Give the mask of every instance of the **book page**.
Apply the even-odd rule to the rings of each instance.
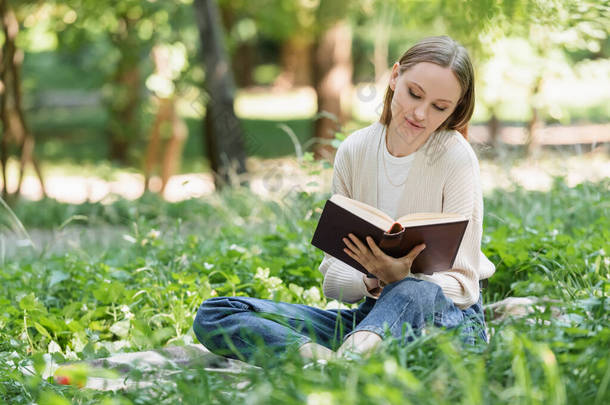
[[[416,226],[444,223],[449,223],[463,221],[468,219],[464,215],[452,213],[427,213],[419,213],[409,214],[401,217],[396,220],[405,227],[412,227]]]
[[[351,199],[339,194],[335,194],[329,199],[334,203],[342,207],[363,219],[371,223],[381,229],[387,231],[395,221],[382,211],[374,207],[359,201]]]
[[[409,214],[401,217],[395,220],[390,217],[382,211],[365,203],[349,198],[339,194],[334,194],[329,200],[385,231],[389,230],[394,222],[399,222],[404,228],[425,225],[456,222],[467,220],[464,215],[452,213],[434,213],[426,212]]]

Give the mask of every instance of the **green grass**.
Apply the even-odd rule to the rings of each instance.
[[[454,332],[433,329],[406,347],[388,339],[373,359],[331,362],[328,366],[302,370],[303,362],[292,352],[268,368],[246,371],[241,375],[223,375],[195,369],[181,370],[149,388],[113,394],[55,385],[38,377],[25,377],[16,369],[19,364],[41,364],[52,340],[62,349],[52,355],[55,359],[103,357],[122,345],[124,350],[140,350],[192,341],[191,323],[200,301],[214,295],[243,295],[323,306],[327,301],[319,295],[322,278],[317,268],[323,254],[308,243],[327,195],[298,193],[287,196],[282,202],[264,201],[243,189],[177,204],[164,203],[151,194],[136,202],[119,201],[110,205],[69,206],[48,201],[17,207],[17,214],[30,226],[56,227],[75,215],[85,215],[91,225],[83,231],[94,233],[97,225],[126,226],[125,237],[113,240],[110,247],[82,246],[63,252],[32,253],[24,251],[4,260],[0,268],[0,398],[10,403],[37,402],[41,404],[64,403],[209,403],[412,404],[604,404],[610,402],[610,301],[610,259],[607,242],[610,238],[610,180],[571,187],[558,178],[549,192],[533,192],[518,188],[512,191],[497,190],[487,198],[483,250],[498,267],[483,295],[486,303],[510,296],[537,296],[546,300],[532,313],[524,317],[488,322],[493,335],[487,348],[474,349],[462,346]]]

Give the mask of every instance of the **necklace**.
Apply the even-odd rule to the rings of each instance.
[[[408,178],[408,172],[404,180],[398,184],[393,183],[391,180],[390,176],[388,175],[388,171],[386,165],[385,153],[387,149],[387,127],[384,127],[384,137],[381,139],[385,138],[383,147],[384,149],[382,153],[382,161],[384,169],[384,173],[388,182],[393,186],[395,187],[399,187],[405,184]]]

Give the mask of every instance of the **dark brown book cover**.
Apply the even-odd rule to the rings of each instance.
[[[311,242],[316,247],[362,272],[372,277],[363,266],[349,256],[342,250],[346,247],[342,239],[352,233],[357,236],[366,246],[366,236],[371,236],[379,247],[387,254],[393,257],[401,257],[407,255],[412,248],[421,243],[425,243],[426,247],[416,258],[411,269],[411,273],[421,273],[430,274],[451,269],[469,220],[462,220],[457,222],[439,223],[404,227],[396,221],[388,231],[383,230],[330,200],[327,200]]]

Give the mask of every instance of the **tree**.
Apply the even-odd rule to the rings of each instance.
[[[234,112],[234,83],[230,67],[230,63],[226,54],[223,42],[223,33],[217,5],[214,0],[194,0],[196,22],[199,28],[202,56],[205,67],[205,89],[209,98],[206,106],[205,123],[206,132],[205,140],[216,188],[219,189],[231,183],[233,174],[239,175],[246,172],[245,159],[245,151],[241,125]]]
[[[147,85],[155,95],[157,111],[150,133],[146,155],[144,171],[145,175],[145,188],[150,191],[150,180],[154,166],[161,165],[161,184],[160,193],[163,194],[169,179],[178,169],[180,165],[183,146],[186,140],[188,133],[186,125],[176,110],[176,94],[174,80],[178,78],[186,62],[185,50],[182,46],[154,45],[151,55],[155,66],[155,71],[147,81]],[[160,152],[164,142],[163,153]]]
[[[538,135],[548,111],[556,110],[550,100],[543,100],[542,93],[546,82],[554,76],[560,77],[573,69],[574,64],[569,64],[565,52],[590,56],[602,51],[602,46],[608,39],[608,28],[610,24],[610,6],[588,0],[548,1],[516,1],[508,8],[502,10],[502,14],[495,18],[496,28],[487,32],[481,43],[485,44],[489,50],[486,56],[496,53],[492,65],[484,65],[483,74],[487,82],[486,88],[479,99],[486,104],[490,113],[490,132],[494,143],[499,124],[496,112],[499,104],[515,102],[505,97],[507,87],[514,86],[515,82],[529,88],[528,101],[530,117],[526,125],[526,150],[528,155],[534,155],[540,146]],[[520,60],[519,67],[515,67],[515,59]],[[511,53],[499,55],[499,52]],[[506,45],[512,41],[513,45]]]
[[[107,126],[109,158],[123,164],[129,163],[132,146],[143,138],[147,127],[142,121],[142,106],[146,99],[144,83],[148,68],[147,61],[156,43],[170,43],[179,40],[181,26],[192,22],[192,17],[185,13],[185,9],[191,8],[181,2],[126,0],[119,2],[108,0],[68,0],[60,4],[64,7],[68,7],[77,14],[75,21],[59,33],[62,46],[78,50],[96,43],[106,44],[106,52],[100,60],[97,68],[102,71],[106,78],[102,91],[103,103],[108,113]]]
[[[249,65],[250,59],[246,57],[245,63],[241,63],[244,56],[243,49],[246,43],[252,42],[253,37],[279,43],[280,52],[279,63],[281,67],[280,73],[274,82],[274,86],[286,89],[296,86],[312,84],[312,52],[314,41],[314,33],[317,22],[315,18],[315,11],[318,5],[315,1],[274,0],[260,0],[255,2],[243,0],[219,0],[225,26],[230,33],[229,49],[235,50],[234,54],[239,56],[240,63],[235,65]]]
[[[9,5],[7,0],[0,0],[0,24],[4,38],[2,49],[0,69],[0,119],[2,123],[2,139],[0,143],[0,161],[2,173],[2,193],[4,198],[8,198],[7,177],[8,148],[10,143],[15,143],[20,151],[20,165],[18,182],[15,195],[19,195],[26,164],[31,162],[39,179],[43,195],[46,195],[42,174],[38,163],[34,155],[34,146],[35,142],[33,134],[29,131],[23,111],[22,102],[21,79],[21,66],[24,56],[23,51],[17,48],[16,40],[19,29],[19,23],[15,12]],[[19,5],[26,5],[30,2],[23,2]]]
[[[318,140],[315,148],[317,157],[329,157],[332,152],[330,142],[340,127],[347,119],[349,110],[345,104],[351,90],[352,62],[351,58],[352,36],[352,26],[349,15],[359,8],[359,3],[342,0],[299,1],[289,0],[260,0],[256,2],[248,2],[241,0],[221,1],[224,8],[230,8],[233,16],[240,15],[242,19],[253,19],[261,36],[280,42],[281,54],[279,60],[282,67],[281,72],[275,82],[277,87],[288,88],[297,85],[313,85],[316,91],[318,108],[314,130],[314,138]]]
[[[334,153],[334,149],[330,143],[335,137],[335,133],[339,131],[341,126],[348,118],[345,105],[342,105],[342,95],[350,93],[352,80],[352,65],[351,54],[352,34],[350,24],[345,20],[337,20],[327,29],[322,32],[317,40],[315,48],[314,82],[317,96],[318,112],[315,124],[315,137],[317,141],[314,157],[330,159]]]

